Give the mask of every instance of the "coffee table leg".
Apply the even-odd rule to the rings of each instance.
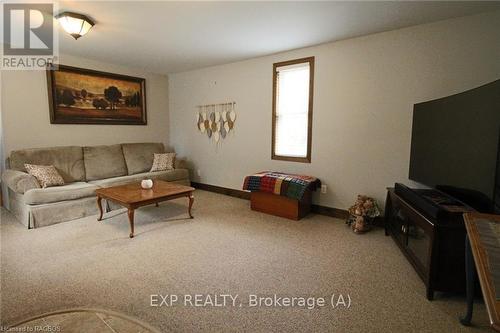
[[[159,207],[159,203],[158,202],[154,204],[156,205],[154,206]]]
[[[99,195],[97,198],[97,203],[100,213],[100,215],[97,220],[100,221],[102,220],[103,212],[102,203],[102,199]]]
[[[190,193],[188,197],[189,199],[189,204],[188,213],[190,218],[194,218],[191,212],[191,210],[194,200],[194,196],[191,194]]]
[[[134,237],[134,209],[130,208],[128,208],[128,215],[130,227],[130,232],[129,237],[132,238]]]

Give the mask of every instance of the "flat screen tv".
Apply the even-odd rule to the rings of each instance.
[[[409,178],[417,182],[440,189],[449,189],[448,193],[453,195],[480,211],[500,213],[500,79],[483,86],[454,95],[414,105]]]

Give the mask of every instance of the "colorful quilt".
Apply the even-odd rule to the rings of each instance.
[[[314,177],[302,175],[288,174],[277,172],[264,171],[256,174],[245,177],[243,188],[243,190],[247,190],[253,192],[258,191],[271,193],[288,197],[294,199],[301,200],[307,190],[313,191],[321,186],[320,180]]]

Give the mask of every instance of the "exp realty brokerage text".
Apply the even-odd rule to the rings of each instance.
[[[332,294],[326,297],[306,296],[282,296],[274,294],[272,295],[257,295],[253,294],[243,297],[237,294],[231,294],[154,294],[150,295],[150,307],[171,307],[175,306],[196,307],[281,307],[285,308],[289,307],[302,308],[310,310],[324,307],[339,308],[350,308],[352,300],[349,294]]]

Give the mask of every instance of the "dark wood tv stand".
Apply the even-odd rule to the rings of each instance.
[[[425,284],[427,299],[432,300],[434,296],[434,291],[451,292],[465,292],[465,238],[466,232],[461,212],[455,206],[453,214],[445,214],[438,218],[430,217],[423,211],[416,208],[395,193],[394,188],[389,188],[387,196],[385,211],[385,227],[386,235],[391,235],[398,246]],[[470,207],[464,206],[463,211],[470,211]]]

